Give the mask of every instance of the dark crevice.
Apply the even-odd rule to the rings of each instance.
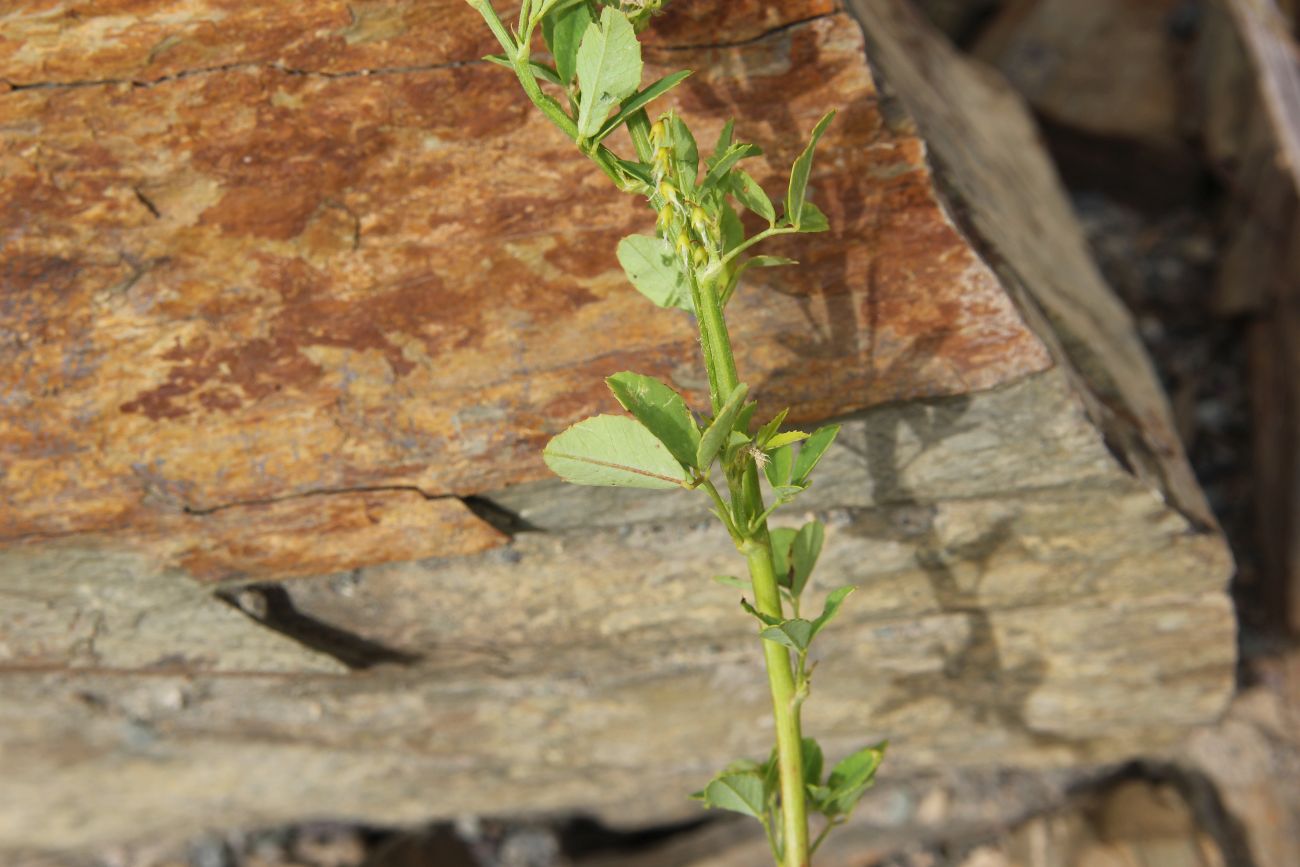
[[[504,534],[511,537],[523,532],[543,532],[543,530],[520,516],[486,497],[474,495],[461,498],[465,506],[477,517]]]
[[[670,52],[721,49],[745,47],[759,43],[772,37],[819,20],[831,18],[837,15],[846,14],[843,9],[835,12],[816,15],[788,22],[748,38],[741,40],[700,43],[683,43],[668,45],[647,45],[646,47],[655,51]]]
[[[152,215],[155,219],[159,219],[162,215],[156,205],[137,187],[132,189],[136,198]]]
[[[271,584],[253,584],[234,589],[216,591],[215,597],[265,627],[283,635],[308,649],[331,656],[352,670],[365,670],[380,664],[413,665],[423,659],[420,655],[394,649],[318,620],[298,610],[288,592],[283,586]]]
[[[280,496],[232,502],[202,507],[185,505],[181,508],[185,514],[196,516],[205,516],[230,509],[268,505],[301,498],[366,493],[401,492],[414,492],[429,500],[454,498],[450,495],[430,495],[414,485],[376,485],[334,489],[314,489]]]

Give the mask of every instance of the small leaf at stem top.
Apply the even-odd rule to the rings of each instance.
[[[572,82],[577,70],[577,57],[580,44],[588,26],[593,22],[588,4],[580,3],[556,11],[552,11],[543,18],[542,25],[543,38],[554,59],[560,85],[567,87]]]
[[[612,7],[607,6],[602,9],[600,21],[590,23],[584,33],[576,55],[576,72],[581,90],[577,123],[579,138],[586,140],[597,134],[613,107],[636,91],[640,83],[642,68],[641,50],[632,25],[625,15]]]
[[[692,466],[697,453],[701,434],[684,399],[671,388],[654,378],[630,372],[622,372],[606,378],[607,383],[619,403],[649,430],[683,466]]]
[[[687,471],[675,460],[663,444],[638,421],[623,416],[599,415],[577,423],[552,439],[543,451],[543,458],[550,469],[566,481],[583,485],[633,487],[653,489],[670,489],[687,486],[689,482]]]

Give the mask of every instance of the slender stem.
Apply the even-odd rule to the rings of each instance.
[[[808,831],[802,761],[802,739],[795,683],[788,649],[774,642],[762,640],[773,704],[781,791],[784,867],[809,867]],[[717,290],[716,277],[700,276],[696,311],[703,334],[712,351],[706,355],[706,362],[717,366],[713,373],[723,395],[730,394],[738,382],[734,357]],[[770,541],[765,520],[748,534],[742,548],[746,555],[758,611],[783,619],[782,603],[773,565]],[[764,511],[755,465],[750,463],[741,479],[728,478],[734,502],[744,497],[744,514],[761,515]]]
[[[717,392],[713,396],[713,409],[715,413],[721,408],[721,404],[734,390],[738,382],[737,370],[728,332],[717,293],[716,277],[712,278],[700,274],[694,282],[698,289],[698,300],[696,312],[702,335],[707,345],[706,364],[712,368],[711,373],[717,380]]]
[[[842,823],[834,821],[828,821],[811,845],[809,851],[809,856],[813,855],[832,829]]]
[[[720,516],[733,540],[739,545],[742,541],[743,537],[732,520],[727,505],[710,479],[704,478],[701,484],[714,502]]]
[[[768,673],[776,730],[780,783],[784,848],[783,867],[809,867],[808,832],[802,762],[802,737],[789,654],[785,647],[775,642],[763,640],[762,645]],[[782,615],[780,597],[773,568],[769,541],[764,533],[763,538],[746,541],[745,549],[758,611],[777,617]]]

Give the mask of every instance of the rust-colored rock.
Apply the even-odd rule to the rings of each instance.
[[[694,491],[649,498],[544,480],[539,445],[577,417],[615,407],[600,378],[627,367],[662,376],[699,401],[703,377],[688,318],[654,310],[626,285],[613,253],[615,240],[653,217],[616,193],[526,106],[504,72],[474,60],[487,46],[461,2],[280,4],[91,0],[73,15],[27,0],[0,13],[10,90],[0,95],[0,487],[0,803],[0,847],[67,848],[193,828],[329,815],[392,823],[454,813],[586,811],[622,825],[699,815],[682,794],[735,756],[767,751],[769,708],[752,626],[705,576],[735,569],[735,549]],[[774,185],[825,108],[841,111],[819,154],[813,188],[837,231],[784,245],[805,267],[762,275],[732,302],[743,376],[769,409],[788,403],[803,422],[850,415],[813,488],[778,519],[798,524],[805,509],[826,518],[828,544],[812,595],[847,582],[863,587],[826,637],[808,721],[833,754],[888,736],[892,776],[1115,762],[1178,738],[1222,709],[1234,683],[1233,613],[1222,588],[1232,563],[1182,459],[1165,404],[1124,312],[1101,282],[1022,105],[947,49],[897,0],[850,3],[868,33],[838,4],[745,2],[681,4],[648,54],[650,68],[695,67],[679,98],[706,138],[730,115],[767,151],[757,173]],[[713,12],[741,24],[735,44],[710,47]]]
[[[661,376],[697,395],[702,376],[692,327],[683,316],[649,315],[643,299],[628,289],[612,252],[620,235],[650,222],[650,215],[608,187],[488,64],[445,65],[484,50],[453,27],[427,48],[442,65],[410,71],[409,37],[312,42],[334,4],[316,3],[269,23],[240,3],[220,32],[220,69],[177,75],[142,88],[123,83],[19,89],[0,103],[4,292],[0,376],[7,402],[0,422],[6,502],[0,509],[0,541],[138,528],[166,515],[357,488],[408,487],[432,496],[468,494],[546,475],[537,452],[547,438],[586,414],[612,407],[601,378],[628,367]],[[759,173],[768,181],[789,166],[802,136],[827,106],[841,106],[813,183],[836,231],[783,245],[806,264],[796,275],[774,274],[748,288],[736,303],[735,338],[747,379],[769,409],[792,404],[794,418],[814,421],[886,401],[988,388],[1047,367],[1049,357],[935,199],[923,145],[907,122],[882,115],[853,21],[796,4],[782,12],[797,22],[762,40],[725,48],[654,49],[650,59],[699,69],[682,89],[681,104],[710,136],[731,114],[768,151]],[[143,49],[164,9],[158,4],[87,57],[61,53],[35,35],[10,52],[13,81],[155,76]],[[48,19],[22,8],[3,18],[8,33],[25,33]],[[64,38],[119,11],[106,4],[62,25]],[[372,75],[336,73],[340,57],[390,71]],[[688,17],[667,32],[687,45],[702,35]],[[274,576],[281,565],[271,556],[247,574]],[[180,525],[201,546],[207,521]],[[469,10],[455,2],[442,11],[458,23]],[[320,52],[321,71],[296,69]],[[209,32],[187,16],[186,33]],[[771,92],[791,95],[775,108]]]

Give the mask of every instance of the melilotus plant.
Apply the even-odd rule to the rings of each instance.
[[[752,429],[756,405],[738,375],[724,311],[746,269],[796,264],[787,258],[749,254],[761,241],[780,235],[826,231],[828,219],[806,196],[815,145],[832,120],[833,111],[816,123],[809,143],[793,163],[781,210],[739,164],[762,153],[758,146],[733,139],[733,123],[726,123],[711,153],[701,160],[696,140],[684,120],[670,109],[651,123],[646,106],[685,80],[690,71],[677,71],[643,88],[640,33],[663,0],[523,0],[515,27],[507,28],[488,0],[466,0],[483,17],[504,51],[487,59],[512,70],[528,97],[619,189],[645,197],[655,216],[655,235],[632,235],[620,241],[616,253],[632,284],[658,306],[693,313],[709,381],[710,408],[698,418],[673,388],[646,375],[623,371],[606,379],[614,397],[630,415],[601,415],[578,422],[550,441],[543,453],[548,467],[573,484],[701,490],[747,563],[750,581],[719,577],[753,592],[753,602],[742,599],[743,610],[756,619],[772,696],[777,744],[766,762],[740,761],[727,767],[694,796],[710,806],[748,814],[762,823],[778,865],[804,867],[830,828],[843,823],[874,778],[884,744],[860,749],[824,773],[823,752],[815,740],[802,736],[800,714],[810,689],[809,646],[854,588],[846,585],[830,593],[818,617],[801,617],[801,599],[823,546],[824,526],[816,520],[796,529],[768,527],[768,517],[808,488],[813,471],[839,431],[833,424],[810,433],[781,430],[786,410]],[[627,128],[634,152],[624,159],[605,143],[622,126]],[[757,215],[765,225],[748,238],[732,200]],[[539,30],[551,64],[533,58],[534,39]],[[809,841],[809,812],[823,815],[818,838]]]

